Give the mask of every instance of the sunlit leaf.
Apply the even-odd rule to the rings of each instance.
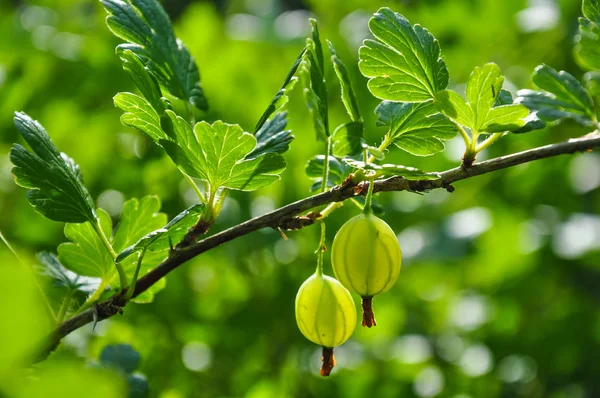
[[[157,142],[163,139],[168,139],[168,137],[163,131],[161,127],[159,115],[146,99],[135,94],[129,93],[119,93],[113,98],[115,106],[126,112],[120,118],[122,124],[128,126],[135,128],[148,135],[153,141]]]
[[[597,0],[583,0],[582,10],[584,17],[579,18],[579,33],[576,37],[577,44],[575,48],[576,59],[583,68],[600,70],[600,2]]]
[[[256,139],[253,135],[243,132],[240,126],[227,124],[220,121],[210,124],[204,121],[196,124],[193,131],[185,121],[171,112],[167,111],[173,125],[176,142],[161,140],[160,143],[174,162],[188,175],[206,181],[213,190],[222,187],[236,190],[251,191],[273,183],[279,179],[279,175],[285,168],[285,160],[279,155],[272,153],[265,154],[252,159],[245,159],[247,155],[253,151],[256,146]]]
[[[325,139],[330,135],[329,126],[327,92],[325,84],[325,77],[323,56],[321,44],[316,20],[311,19],[312,33],[312,38],[307,38],[306,50],[304,54],[301,69],[304,76],[305,86],[304,90],[309,111],[312,117],[315,130],[319,139]]]
[[[152,251],[163,251],[169,249],[171,244],[174,246],[178,244],[192,226],[196,224],[204,208],[204,204],[196,204],[182,212],[175,217],[166,225],[149,233],[142,237],[136,242],[120,252],[117,258],[117,262],[122,261],[132,254],[143,250]]]
[[[64,226],[64,234],[70,242],[60,244],[57,249],[60,262],[69,270],[79,275],[100,278],[105,281],[109,281],[115,270],[112,256],[96,232],[95,227],[89,222],[79,224],[69,223]],[[110,217],[106,212],[101,209],[96,209],[101,229],[108,238],[112,235],[112,222]]]
[[[332,187],[338,185],[344,181],[350,173],[352,169],[343,162],[332,156],[329,156],[329,172],[328,176],[327,187]],[[325,156],[323,155],[317,155],[309,160],[306,166],[305,171],[307,176],[315,181],[311,187],[311,191],[315,191],[321,188],[322,183],[323,171]]]
[[[118,226],[112,241],[113,247],[117,253],[118,253],[150,232],[160,228],[167,223],[167,215],[159,212],[161,205],[159,198],[156,196],[147,196],[140,199],[132,198],[124,203],[121,213]]]
[[[332,135],[333,154],[336,156],[341,157],[349,155],[352,156],[360,153],[363,149],[364,144],[363,133],[364,125],[363,127],[363,122],[357,122],[353,121],[341,125],[336,129]]]
[[[558,121],[562,119],[572,119],[583,125],[589,126],[593,126],[596,121],[594,103],[589,93],[578,80],[568,73],[564,71],[559,72],[552,68],[546,65],[540,65],[535,70],[533,76],[533,82],[543,91],[523,90],[519,91],[519,98],[516,100],[521,103],[533,111],[537,111],[537,115],[542,119],[549,122]]]
[[[19,132],[30,146],[34,153],[30,152],[18,143],[14,145],[10,154],[10,159],[14,166],[12,170],[17,184],[28,189],[27,198],[35,210],[51,220],[64,222],[81,223],[96,220],[93,201],[87,190],[83,184],[79,167],[73,160],[63,153],[59,153],[43,127],[24,113],[15,113],[14,122]]]
[[[386,100],[405,102],[421,102],[434,98],[437,92],[447,87],[448,83],[448,71],[440,53],[439,43],[429,31],[419,25],[412,26],[405,17],[387,8],[382,8],[369,20],[369,28],[377,40],[365,40],[364,44],[359,51],[360,60],[359,67],[363,75],[370,78],[368,86],[373,95],[381,99]]]
[[[291,130],[286,130],[287,122],[287,112],[276,113],[274,117],[266,121],[254,135],[257,141],[257,145],[246,157],[246,159],[253,159],[268,153],[273,153],[282,154],[288,150],[291,142],[294,138]]]
[[[352,121],[361,121],[362,119],[360,115],[358,103],[347,68],[337,54],[331,42],[327,41],[331,54],[331,58],[334,68],[336,74],[340,83],[341,89],[341,98],[346,110]]]
[[[258,122],[255,128],[255,136],[261,130],[263,126],[272,116],[274,114],[278,113],[287,103],[289,99],[288,94],[293,88],[297,81],[296,73],[303,59],[306,49],[302,49],[300,53],[289,71],[281,87],[272,100]]]
[[[436,105],[449,118],[477,133],[492,133],[518,130],[526,124],[525,118],[529,116],[529,110],[523,105],[513,103],[511,94],[507,91],[502,89],[504,79],[498,66],[492,62],[480,67],[476,67],[471,74],[467,84],[466,93],[466,100],[457,93],[451,90],[445,90],[438,93],[436,97]]]
[[[200,75],[194,59],[180,40],[175,37],[170,19],[158,1],[154,0],[101,0],[109,15],[107,19],[107,25],[114,34],[128,42],[117,47],[119,53],[129,50],[137,55],[163,88],[174,96],[190,103],[200,109],[207,109],[207,102],[200,84]]]
[[[376,108],[375,112],[378,116],[377,125],[389,127],[389,135],[395,145],[411,154],[419,156],[428,156],[444,150],[443,141],[453,138],[457,133],[457,128],[449,119],[439,112],[432,99],[421,103],[403,103],[384,101]]]

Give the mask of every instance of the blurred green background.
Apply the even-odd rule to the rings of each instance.
[[[124,380],[112,374],[92,375],[90,367],[107,344],[130,343],[142,356],[140,371],[147,378],[151,397],[451,397],[455,398],[532,397],[575,398],[600,397],[600,154],[587,153],[545,160],[459,182],[452,194],[440,190],[422,195],[406,192],[377,195],[389,224],[397,233],[404,252],[403,269],[395,288],[374,300],[378,326],[370,331],[359,327],[351,339],[335,351],[339,363],[328,380],[319,376],[320,350],[301,336],[294,318],[294,298],[300,284],[315,270],[318,227],[288,233],[288,241],[272,230],[257,232],[202,255],[173,272],[152,304],[126,306],[124,315],[101,322],[93,333],[90,324],[67,337],[51,359],[26,372],[25,380],[35,380],[39,371],[56,384],[70,384],[88,393],[61,396],[117,396]],[[251,131],[304,44],[310,15],[318,18],[322,37],[331,40],[351,71],[367,127],[368,142],[377,144],[385,131],[375,127],[373,111],[378,102],[369,93],[356,65],[358,46],[368,34],[367,20],[381,6],[388,6],[429,29],[438,38],[455,87],[463,85],[473,67],[493,60],[503,69],[509,89],[530,87],[530,72],[541,62],[581,77],[582,73],[572,59],[572,45],[581,5],[579,0],[242,0],[202,2],[168,0],[165,7],[174,20],[176,32],[196,58],[211,108],[205,119],[236,123]],[[11,120],[14,111],[23,110],[43,124],[59,148],[80,163],[87,186],[100,207],[117,217],[124,199],[157,193],[170,218],[192,203],[195,197],[167,157],[143,135],[121,125],[111,99],[118,91],[134,91],[113,50],[119,42],[104,25],[105,13],[98,1],[54,0],[1,0],[0,13],[0,229],[25,259],[33,262],[37,250],[53,251],[64,238],[61,224],[45,220],[28,205],[24,191],[13,183],[8,155],[12,143],[20,140]],[[296,138],[286,156],[289,165],[281,181],[257,192],[231,194],[214,230],[222,229],[308,195],[311,183],[304,175],[305,161],[324,150],[316,140],[300,90],[295,88],[289,105],[290,123]],[[527,135],[508,135],[478,158],[493,157],[577,136],[587,132],[574,124],[566,123]],[[387,160],[434,172],[458,166],[464,145],[459,138],[449,142],[445,152],[423,159],[394,150]],[[2,314],[30,319],[30,335],[11,335],[3,317],[0,338],[29,339],[48,327],[19,300],[1,302]],[[346,120],[333,69],[327,68],[332,127]],[[350,202],[328,220],[328,243],[341,223],[359,211]],[[18,265],[8,250],[0,245],[0,269],[6,275]],[[19,277],[2,281],[3,297],[19,298]],[[49,397],[55,393],[38,380],[37,387]],[[325,272],[332,274],[328,258]]]

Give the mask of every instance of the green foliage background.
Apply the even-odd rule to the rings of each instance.
[[[260,231],[196,258],[169,275],[166,287],[150,305],[127,305],[124,316],[100,323],[94,333],[89,325],[69,337],[43,367],[74,360],[78,369],[97,359],[104,345],[129,342],[142,356],[140,371],[147,376],[151,397],[408,397],[600,397],[600,317],[598,288],[600,281],[600,155],[589,153],[541,161],[457,183],[454,194],[438,191],[422,195],[405,192],[378,195],[386,220],[399,235],[405,256],[400,277],[393,289],[375,300],[378,327],[370,330],[359,328],[349,342],[336,351],[338,364],[329,380],[318,376],[319,349],[302,337],[294,320],[294,297],[299,286],[315,269],[318,227],[290,233],[286,242],[277,231]],[[374,100],[356,66],[358,45],[365,36],[368,17],[381,6],[388,6],[429,29],[439,39],[454,89],[465,83],[474,66],[495,61],[515,88],[530,87],[531,70],[541,62],[582,77],[571,55],[581,1],[458,0],[311,0],[290,4],[277,1],[235,0],[228,2],[168,2],[167,9],[175,18],[175,31],[196,58],[210,106],[206,119],[237,123],[250,132],[294,61],[309,31],[308,15],[317,17],[322,37],[331,40],[353,76],[369,144],[378,144],[385,131],[375,127]],[[118,42],[104,25],[105,12],[97,1],[40,0],[0,2],[0,229],[28,261],[37,250],[53,250],[65,239],[61,224],[45,220],[32,209],[11,178],[8,151],[19,135],[11,122],[14,110],[22,110],[43,123],[56,145],[79,163],[91,194],[110,215],[117,215],[123,199],[157,193],[170,218],[187,206],[194,197],[168,158],[145,136],[121,125],[111,98],[119,91],[135,90],[113,51]],[[289,165],[280,182],[253,193],[232,192],[215,227],[216,231],[308,195],[311,183],[304,175],[305,162],[324,147],[318,143],[299,88],[294,89],[289,105],[290,125],[297,139],[285,156]],[[535,133],[505,137],[480,157],[492,157],[581,135],[585,130],[570,121]],[[448,143],[446,152],[422,159],[394,150],[388,160],[433,172],[459,165],[463,145],[460,137]],[[346,120],[334,73],[327,65],[332,126]],[[328,221],[328,243],[341,224],[358,210],[348,203]],[[19,266],[4,246],[0,246],[0,266],[4,270]],[[557,17],[542,29],[531,29],[540,17]],[[278,15],[300,7],[308,9],[282,17]],[[333,273],[327,259],[325,273]]]

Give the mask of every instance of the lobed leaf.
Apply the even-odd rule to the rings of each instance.
[[[153,75],[160,85],[172,95],[188,102],[202,110],[206,110],[208,106],[204,93],[201,87],[199,71],[194,59],[180,40],[175,37],[170,19],[160,4],[157,0],[101,0],[104,7],[109,14],[106,21],[109,28],[115,35],[128,42],[117,47],[117,51],[122,58],[126,51],[131,51],[141,59],[149,72]]]
[[[104,245],[100,237],[98,236],[94,227],[89,221],[81,224],[67,223],[64,228],[64,234],[70,242],[60,244],[57,249],[59,261],[69,270],[79,275],[90,277],[100,278],[104,281],[109,281],[116,272],[111,254]],[[100,228],[108,238],[112,233],[112,222],[110,217],[106,212],[101,209],[96,209]]]
[[[121,251],[117,257],[116,261],[120,262],[124,260],[134,253],[144,251],[162,251],[170,249],[171,245],[175,246],[181,241],[191,227],[196,224],[204,208],[204,204],[195,204],[177,215],[167,224],[163,227],[155,230],[141,237],[138,241]]]
[[[281,172],[286,168],[285,160],[279,155],[272,153],[267,153],[251,159],[245,159],[256,147],[257,143],[256,139],[253,135],[244,132],[239,125],[232,125],[217,121],[211,125],[204,121],[196,124],[193,131],[187,122],[172,112],[167,111],[171,124],[174,141],[161,140],[160,143],[174,162],[188,175],[207,181],[213,191],[221,187],[235,190],[252,191],[277,181]]]
[[[341,125],[335,130],[332,136],[333,155],[339,157],[348,156],[353,156],[359,154],[363,149],[366,144],[363,138],[363,121],[352,121]]]
[[[306,49],[301,66],[301,70],[305,78],[305,88],[304,90],[309,111],[312,117],[315,130],[319,139],[326,139],[330,134],[329,130],[328,109],[327,92],[325,84],[323,54],[316,20],[310,19],[312,30],[312,38],[307,39]]]
[[[327,183],[327,187],[332,187],[341,184],[350,173],[352,169],[343,162],[332,156],[329,156],[329,174]],[[311,179],[316,180],[311,187],[311,192],[321,189],[324,163],[325,159],[325,155],[317,155],[309,160],[305,168],[306,175]]]
[[[376,40],[365,40],[359,51],[360,62],[359,67],[363,75],[369,78],[368,87],[372,94],[379,99],[402,102],[422,102],[434,98],[437,92],[447,87],[449,76],[445,63],[441,56],[439,43],[429,31],[419,25],[411,26],[408,20],[403,16],[387,8],[382,8],[369,20],[369,27]]]
[[[533,81],[538,87],[545,91],[519,90],[517,101],[533,111],[537,111],[537,115],[542,119],[548,122],[558,121],[562,119],[571,119],[585,126],[593,126],[597,121],[594,108],[594,103],[589,93],[578,80],[568,73],[564,71],[559,72],[552,68],[546,65],[540,65],[535,70],[533,76]]]
[[[161,128],[160,116],[148,101],[144,98],[132,93],[119,93],[113,98],[115,106],[119,108],[125,112],[120,119],[123,125],[135,128],[149,136],[155,142],[169,138]]]
[[[73,291],[80,291],[88,295],[95,291],[99,287],[101,280],[98,278],[88,277],[79,275],[65,268],[54,254],[47,252],[39,252],[36,257],[41,264],[41,266],[36,267],[42,275],[52,280],[52,284],[54,288],[62,288],[72,292]]]
[[[457,128],[449,119],[439,112],[432,99],[421,103],[404,103],[384,101],[374,110],[378,117],[377,126],[387,126],[389,130],[388,134],[396,146],[414,155],[421,156],[428,156],[444,150],[443,141],[453,138],[457,133]]]
[[[501,74],[500,68],[494,63],[489,63],[481,67],[476,67],[471,74],[467,84],[466,93],[466,100],[454,91],[446,90],[439,92],[436,97],[436,103],[439,109],[452,120],[478,133],[492,133],[518,130],[525,126],[529,111],[525,106],[513,103],[511,94],[507,91],[501,89],[505,78]]]
[[[69,270],[80,275],[99,278],[107,285],[114,289],[119,289],[118,275],[112,255],[97,234],[92,224],[88,222],[81,224],[65,224],[65,236],[71,241],[58,246],[58,256],[61,263]],[[114,250],[120,252],[133,245],[155,230],[163,226],[167,221],[166,215],[158,212],[160,208],[160,202],[157,196],[147,196],[139,200],[134,198],[125,202],[122,209],[118,226],[113,235],[111,218],[101,209],[97,209],[101,229],[110,241]],[[142,260],[140,275],[144,274],[164,260],[168,254],[168,246],[161,244],[145,255]],[[118,260],[130,282],[137,266],[137,258],[124,256]],[[138,302],[150,302],[154,293],[164,286],[164,282],[143,297],[134,299]]]
[[[286,105],[289,100],[287,93],[292,90],[297,81],[296,73],[303,59],[306,49],[307,48],[303,48],[288,73],[281,87],[272,100],[258,122],[255,128],[255,136],[260,131],[265,123],[270,119],[272,115],[277,113]]]
[[[576,36],[575,57],[579,64],[586,69],[596,70],[600,69],[600,0],[584,0],[582,6],[582,10],[584,17],[579,18],[579,34]]]
[[[347,112],[350,117],[351,121],[362,121],[359,110],[358,102],[351,81],[347,68],[337,54],[331,42],[327,41],[331,54],[331,60],[337,77],[340,83],[341,89],[341,98]]]
[[[282,154],[288,150],[291,142],[295,137],[291,134],[292,130],[285,130],[287,123],[287,112],[279,112],[272,118],[266,121],[254,135],[257,141],[257,145],[246,157],[246,159],[253,159],[265,154],[270,153]]]
[[[13,145],[10,155],[10,159],[14,166],[12,170],[17,185],[28,189],[27,196],[28,200],[35,210],[51,220],[65,222],[82,223],[86,221],[95,221],[96,217],[92,198],[83,184],[80,170],[77,164],[64,153],[59,153],[44,128],[37,122],[24,113],[16,112],[14,122],[19,132],[32,149],[33,153],[18,144]]]
[[[167,223],[167,215],[159,212],[161,205],[159,198],[156,196],[147,196],[140,199],[132,198],[124,203],[121,212],[118,227],[113,237],[112,244],[114,250],[118,253],[150,232],[160,228]]]

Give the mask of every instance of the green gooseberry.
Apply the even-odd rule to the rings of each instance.
[[[354,217],[347,221],[340,229],[335,236],[332,247],[332,263],[335,274],[339,281],[347,288],[362,296],[363,318],[362,325],[368,327],[376,325],[372,307],[372,298],[376,295],[384,292],[391,288],[397,279],[401,266],[401,250],[400,245],[394,232],[387,223],[373,214],[369,211]]]
[[[298,326],[303,335],[310,341],[323,347],[323,365],[321,369],[321,375],[328,376],[335,364],[335,359],[333,355],[333,348],[346,342],[355,329],[357,320],[355,304],[350,293],[340,282],[317,271],[302,284],[297,294],[295,302],[295,313]]]

